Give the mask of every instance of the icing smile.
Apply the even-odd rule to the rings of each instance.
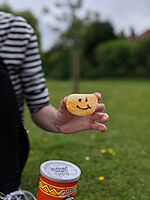
[[[78,105],[77,104],[77,108],[80,108],[78,109],[84,110],[91,109],[91,108],[88,104],[86,108],[83,108]]]

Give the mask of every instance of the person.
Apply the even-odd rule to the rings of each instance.
[[[44,74],[42,70],[42,65],[38,45],[37,38],[32,27],[24,18],[10,13],[0,12],[0,111],[0,132],[1,136],[0,143],[0,157],[1,161],[0,170],[0,199],[7,200],[28,199],[28,195],[35,199],[29,192],[19,189],[21,182],[21,177],[29,154],[29,143],[27,133],[23,121],[23,115],[24,103],[26,103],[30,111],[33,122],[39,127],[44,130],[50,132],[69,134],[78,132],[84,130],[97,130],[104,133],[107,129],[106,124],[109,118],[108,114],[104,112],[106,106],[102,103],[98,103],[95,113],[90,116],[80,117],[70,114],[66,108],[66,103],[67,97],[63,97],[57,110],[50,102],[48,87],[46,87],[46,82]],[[98,92],[95,93],[98,99],[101,99],[101,94]]]

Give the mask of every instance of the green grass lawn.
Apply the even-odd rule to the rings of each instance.
[[[23,174],[22,187],[36,194],[38,186],[40,164],[44,161],[52,159],[58,159],[70,161],[79,166],[82,172],[78,187],[77,200],[150,200],[150,81],[134,80],[127,80],[123,81],[119,80],[102,80],[100,81],[81,81],[80,86],[80,92],[85,93],[89,93],[99,91],[102,93],[102,100],[106,105],[106,111],[110,116],[110,120],[108,124],[108,131],[102,134],[96,131],[86,131],[71,135],[67,135],[48,133],[36,127],[31,121],[27,110],[25,116],[26,126],[30,131],[29,135],[31,146],[30,156]],[[72,84],[68,81],[47,81],[48,85],[52,104],[58,107],[60,101],[62,97],[71,93]],[[112,148],[116,153],[116,157],[109,154],[101,154],[99,149],[107,149]],[[98,181],[99,176],[105,176],[105,180],[102,182]]]

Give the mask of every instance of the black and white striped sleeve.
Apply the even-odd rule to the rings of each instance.
[[[42,72],[41,61],[38,45],[37,38],[32,27],[28,24],[27,25],[27,33],[30,34],[30,35],[27,46],[26,45],[25,56],[24,61],[21,67],[21,79],[24,93],[27,104],[31,112],[32,113],[37,111],[44,106],[49,104],[49,95],[48,90],[46,86],[46,82],[43,71]]]

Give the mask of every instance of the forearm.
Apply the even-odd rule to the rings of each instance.
[[[57,109],[55,108],[51,105],[48,105],[42,108],[37,112],[32,114],[32,118],[35,124],[41,128],[47,131],[52,132],[60,132],[58,128],[55,126],[55,122],[57,114]]]
[[[41,128],[47,131],[52,132],[60,132],[66,134],[74,133],[77,132],[85,130],[97,130],[102,132],[106,131],[107,128],[105,124],[108,121],[109,117],[106,112],[105,114],[104,112],[105,108],[105,105],[101,103],[102,104],[97,104],[96,110],[92,115],[88,116],[78,116],[74,115],[69,112],[68,111],[66,107],[66,102],[67,98],[65,96],[60,103],[58,110],[51,105],[48,105],[44,107],[37,112],[33,114],[32,115],[33,121]]]

